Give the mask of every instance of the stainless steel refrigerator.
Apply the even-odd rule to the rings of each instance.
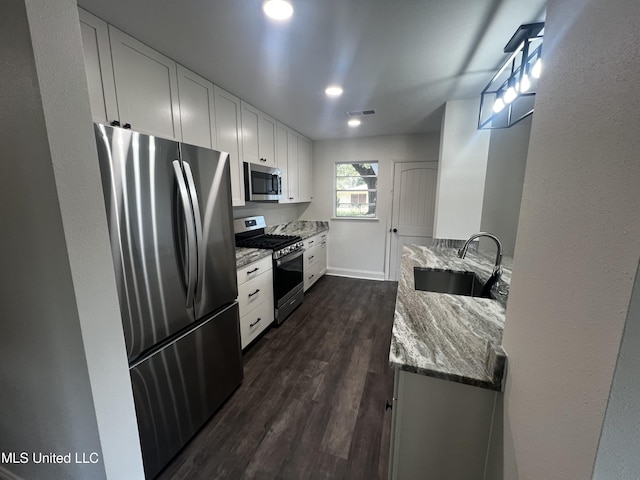
[[[131,130],[96,124],[95,131],[125,338],[146,476],[153,478],[206,421],[242,381],[243,374],[240,342],[229,160],[227,154],[138,133]]]

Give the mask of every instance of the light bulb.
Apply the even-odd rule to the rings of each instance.
[[[266,15],[271,18],[277,20],[285,20],[291,17],[293,13],[293,8],[290,2],[286,0],[268,0],[263,3],[263,10]]]
[[[348,120],[348,125],[351,127],[356,127],[360,125],[361,124],[361,120],[357,118],[352,118]]]
[[[509,86],[504,95],[504,101],[507,105],[511,103],[516,99],[517,95],[516,88],[515,90],[514,86]]]
[[[334,85],[330,86],[325,89],[325,94],[330,97],[337,97],[343,94],[343,90],[340,86]]]
[[[520,83],[520,92],[527,92],[531,87],[531,82],[528,76],[529,75],[524,74]]]
[[[497,97],[497,98],[494,103],[493,107],[493,111],[496,113],[498,113],[502,111],[505,107],[505,104],[502,98],[503,97]]]
[[[538,58],[536,62],[533,66],[531,72],[532,77],[536,78],[536,79],[540,78],[541,73],[542,69],[542,62],[540,58]]]

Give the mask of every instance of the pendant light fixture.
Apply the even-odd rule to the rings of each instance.
[[[481,93],[481,101],[478,122],[478,129],[485,129],[508,128],[532,114],[535,97],[535,90],[542,71],[542,62],[541,58],[544,22],[521,25],[516,31],[505,47],[503,52],[511,54]]]

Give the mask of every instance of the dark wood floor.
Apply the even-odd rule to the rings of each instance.
[[[388,363],[388,355],[397,283],[324,276],[305,295],[304,303],[278,328],[272,328],[245,353],[244,382],[222,408],[160,475],[159,479],[292,479],[387,479],[391,410],[385,411],[385,401],[392,397],[393,375]]]

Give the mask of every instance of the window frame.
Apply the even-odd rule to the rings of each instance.
[[[381,163],[377,160],[366,160],[362,161],[336,161],[334,166],[333,185],[333,204],[332,219],[341,220],[378,221],[378,204],[379,186],[378,184],[380,176],[379,168]],[[369,196],[371,191],[375,194],[375,210],[373,216],[363,215],[338,215],[338,196],[339,192],[348,192],[352,195],[354,194],[351,190],[338,189],[338,165],[345,165],[361,164],[367,164],[376,166],[377,173],[375,174],[376,182],[376,188],[363,188],[355,191],[359,194],[366,192]]]

